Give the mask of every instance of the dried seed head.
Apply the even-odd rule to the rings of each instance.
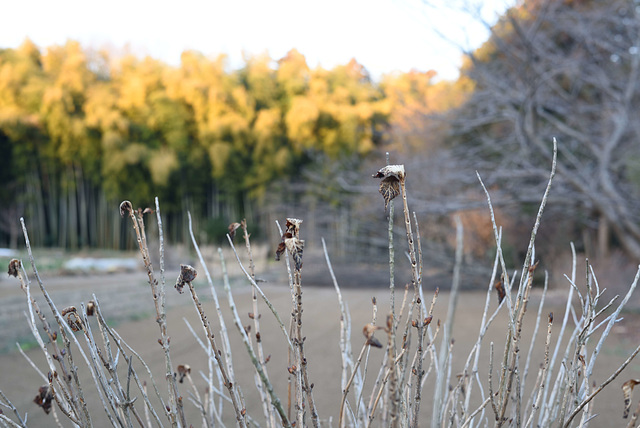
[[[379,191],[383,197],[385,202],[385,210],[386,210],[390,201],[400,194],[400,185],[405,179],[404,165],[388,165],[379,170],[373,177],[382,179],[380,184]]]
[[[624,398],[624,406],[623,419],[628,417],[631,404],[631,400],[634,387],[640,382],[640,380],[634,379],[630,379],[622,385],[623,392]]]
[[[276,251],[275,257],[276,261],[279,261],[283,253],[288,250],[294,261],[294,266],[297,271],[300,271],[302,266],[302,260],[304,244],[303,240],[299,239],[299,233],[300,225],[303,220],[292,218],[287,218],[286,223],[286,229],[282,236],[282,240]]]
[[[494,286],[498,294],[498,302],[501,304],[506,295],[506,293],[505,289],[501,280],[500,280],[496,282],[495,286]]]
[[[381,349],[382,345],[374,336],[374,332],[379,329],[382,328],[369,323],[370,324],[366,324],[363,328],[363,334],[367,340],[367,344]]]
[[[48,385],[44,385],[39,388],[38,393],[33,401],[39,406],[43,409],[46,414],[49,414],[51,410],[53,395],[50,391]]]
[[[236,231],[240,226],[241,228],[241,223],[235,222],[233,223],[231,223],[228,227],[228,232],[229,236],[233,239],[235,235]]]
[[[370,339],[373,335],[376,329],[376,326],[370,323],[367,323],[363,328],[363,335],[368,339]]]
[[[76,332],[82,330],[82,322],[80,318],[78,316],[76,311],[72,311],[68,313],[67,318],[67,322],[72,331]]]
[[[86,308],[86,312],[87,316],[92,316],[94,315],[95,307],[95,302],[92,300],[88,302]]]
[[[189,365],[183,364],[185,365],[180,365],[177,367],[179,378],[179,382],[183,384],[184,377],[191,372],[191,369]]]
[[[67,316],[66,315],[73,312],[77,312],[77,309],[73,306],[69,306],[65,308],[61,311],[61,315],[63,316]]]
[[[149,213],[153,213],[154,211],[154,210],[148,207],[144,209],[142,213],[145,214]]]
[[[181,269],[180,274],[176,282],[175,287],[179,293],[183,292],[183,288],[185,284],[190,284],[197,276],[197,271],[192,266],[184,264],[180,264]]]
[[[130,201],[124,200],[120,205],[120,213],[121,217],[123,217],[127,214],[130,214],[133,208],[132,209],[132,205]]]
[[[19,272],[20,267],[21,269],[21,264],[20,260],[16,259],[12,259],[9,263],[8,268],[8,275],[15,277],[17,277]]]

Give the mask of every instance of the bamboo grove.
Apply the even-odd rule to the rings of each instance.
[[[389,75],[374,83],[363,66],[354,60],[332,69],[309,68],[303,55],[293,50],[277,61],[265,54],[246,58],[243,67],[231,71],[223,55],[213,58],[185,50],[177,67],[149,57],[140,58],[84,48],[72,40],[63,45],[40,48],[28,39],[17,49],[0,49],[0,150],[4,156],[0,173],[0,245],[16,247],[19,231],[12,219],[24,214],[35,228],[34,244],[74,249],[85,247],[121,248],[127,245],[116,213],[106,208],[116,199],[151,201],[157,195],[164,201],[169,222],[184,222],[187,208],[200,218],[219,218],[246,215],[246,204],[259,203],[273,181],[295,177],[319,155],[329,159],[347,155],[362,158],[387,141],[394,127],[411,127],[411,118],[436,108],[445,109],[457,101],[448,82],[433,83],[434,72],[412,72]],[[182,240],[181,232],[171,238]]]

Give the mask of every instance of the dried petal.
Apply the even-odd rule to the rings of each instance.
[[[132,205],[130,201],[124,200],[120,205],[120,213],[121,217],[123,217],[127,214],[129,214],[132,210]]]
[[[191,369],[189,365],[183,364],[185,365],[179,365],[177,368],[179,376],[179,382],[182,383],[183,383],[184,377],[191,372]]]
[[[627,418],[629,414],[631,403],[632,393],[634,388],[640,381],[636,379],[630,379],[622,385],[622,388],[624,396],[624,409],[623,418]]]
[[[382,348],[382,345],[379,340],[378,341],[375,337],[371,337],[371,338],[367,340],[367,344],[374,347],[378,348]]]
[[[291,218],[287,218],[286,221],[286,231],[290,233],[294,236],[299,236],[299,232],[300,226],[303,221],[302,219]]]
[[[278,246],[276,251],[275,258],[276,261],[279,261],[282,255],[285,251],[286,247],[284,242],[281,242]]]
[[[86,312],[87,316],[92,316],[94,315],[95,307],[95,302],[92,300],[88,302],[86,308]]]
[[[366,337],[367,341],[366,343],[371,346],[377,347],[378,348],[382,348],[382,344],[374,337],[374,332],[379,329],[381,329],[381,327],[376,326],[370,323],[367,323],[363,328],[363,335]]]
[[[285,239],[284,243],[287,249],[291,254],[293,258],[294,262],[294,266],[297,271],[300,271],[302,264],[302,260],[304,244],[304,241],[299,239],[296,236],[291,238]]]
[[[279,261],[283,253],[287,250],[290,252],[294,261],[294,266],[297,271],[301,270],[304,244],[304,241],[299,239],[299,233],[300,225],[303,220],[292,218],[287,218],[286,223],[286,229],[283,234],[281,243],[278,246],[275,257],[276,261]]]
[[[231,223],[228,227],[228,232],[229,236],[233,239],[235,235],[236,231],[240,226],[241,228],[241,223],[235,222],[233,223]]]
[[[19,276],[18,275],[19,269],[21,268],[21,264],[20,260],[16,259],[11,259],[8,268],[8,275],[15,277]]]
[[[33,401],[39,406],[43,409],[46,414],[49,414],[51,410],[53,395],[50,391],[48,385],[44,385],[39,388],[38,394]]]
[[[67,316],[66,315],[73,312],[77,312],[77,309],[73,306],[67,306],[69,307],[65,307],[61,312],[62,317],[63,316]]]
[[[498,295],[498,302],[501,304],[506,295],[506,292],[504,288],[503,284],[504,283],[500,280],[496,282],[495,286],[494,286],[497,291]]]

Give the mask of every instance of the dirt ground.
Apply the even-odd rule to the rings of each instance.
[[[116,329],[140,354],[154,372],[161,392],[167,394],[163,376],[164,357],[156,340],[160,338],[145,274],[141,272],[110,275],[44,278],[46,286],[59,308],[89,300],[94,292],[100,301],[106,316],[117,322]],[[304,316],[303,323],[310,381],[314,383],[314,395],[320,418],[335,427],[341,396],[340,377],[339,328],[340,316],[337,296],[333,287],[314,287],[308,284],[304,289]],[[204,393],[205,384],[198,372],[208,373],[205,354],[185,325],[186,319],[203,338],[197,314],[187,293],[180,295],[169,284],[168,293],[168,320],[173,365],[189,364],[200,394]],[[43,380],[14,349],[0,354],[0,388],[22,413],[27,412],[30,426],[40,427],[54,426],[54,421],[32,402]],[[460,371],[477,336],[486,292],[464,292],[460,297],[454,325],[454,357],[452,363],[452,379]],[[231,318],[218,272],[213,272],[217,292],[225,315],[226,327],[230,332],[236,383],[241,388],[249,415],[261,422],[263,418],[249,360]],[[638,327],[640,323],[637,314],[627,313],[624,320],[615,326],[600,356],[595,369],[594,380],[597,384],[605,380],[639,343]],[[364,340],[360,330],[372,317],[371,297],[376,297],[378,304],[378,324],[383,324],[389,305],[389,290],[384,288],[346,288],[342,291],[351,316],[353,353],[358,354]],[[268,370],[280,397],[286,402],[287,378],[287,356],[282,335],[265,304],[260,304],[262,337],[265,353],[270,355]],[[632,363],[596,400],[595,413],[599,414],[591,426],[621,426],[627,422],[622,417],[623,401],[620,387],[625,380],[640,377],[640,361]],[[4,346],[14,338],[8,331],[23,325],[24,297],[13,278],[0,280],[0,304]],[[285,320],[290,311],[291,298],[286,280],[272,277],[262,288]],[[498,316],[485,339],[481,355],[481,379],[486,380],[489,343],[493,341],[498,354],[505,341],[505,317]],[[250,324],[251,298],[249,284],[239,279],[232,284],[236,305],[245,325]],[[554,311],[556,321],[552,333],[557,336],[564,311],[564,291],[554,290],[549,293],[543,314]],[[220,328],[210,293],[203,274],[197,278],[199,292],[205,301],[204,305],[216,333]],[[532,321],[540,300],[540,290],[534,291],[524,331],[523,357],[528,350],[533,327]],[[87,402],[97,402],[97,391],[82,361],[79,368]],[[378,373],[381,350],[371,349],[366,383],[369,391]],[[422,426],[429,426],[432,388],[434,378],[431,374],[425,385]],[[185,398],[189,396],[188,384],[180,384],[190,424],[200,426],[200,419],[196,407]],[[433,320],[445,320],[449,295],[443,291],[438,297]],[[104,412],[99,406],[91,409],[95,426],[108,426]],[[26,352],[40,368],[46,367],[40,350],[34,347]],[[542,360],[542,353],[535,353],[532,362],[532,378]],[[225,419],[233,426],[231,406],[225,405]],[[433,289],[426,283],[425,295],[429,300]],[[402,301],[402,293],[396,295],[397,306]],[[492,309],[496,306],[496,297],[492,294]],[[172,271],[167,277],[173,279],[178,275]],[[544,339],[540,333],[537,348]]]

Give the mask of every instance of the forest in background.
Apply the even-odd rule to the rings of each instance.
[[[18,216],[26,216],[35,245],[68,248],[128,248],[132,239],[116,212],[119,201],[128,199],[138,206],[151,206],[154,195],[160,198],[171,243],[185,241],[187,214],[190,210],[204,243],[218,243],[230,222],[246,217],[257,235],[272,233],[274,219],[299,212],[311,221],[309,234],[336,238],[344,255],[376,250],[378,232],[385,221],[383,212],[371,213],[360,196],[378,191],[369,175],[385,162],[384,151],[391,151],[393,163],[406,163],[428,253],[433,260],[451,248],[451,214],[460,214],[465,225],[466,259],[487,257],[494,248],[476,170],[490,190],[501,221],[509,231],[506,246],[518,247],[548,173],[554,136],[559,146],[558,176],[547,214],[554,218],[542,232],[542,244],[566,252],[569,240],[586,254],[606,256],[614,247],[633,260],[640,260],[640,30],[639,9],[632,0],[597,1],[531,0],[509,9],[493,27],[489,38],[478,50],[467,52],[458,81],[440,81],[433,71],[391,74],[375,82],[356,60],[330,70],[309,68],[302,53],[292,50],[283,58],[247,57],[242,68],[230,70],[223,55],[213,59],[187,50],[177,67],[150,58],[116,57],[69,42],[63,46],[37,47],[28,39],[17,49],[0,49],[0,149],[5,156],[0,175],[0,246],[18,247]]]
[[[184,52],[177,68],[148,57],[141,59],[131,56],[112,58],[106,53],[84,49],[75,41],[42,49],[27,39],[19,48],[0,50],[0,149],[5,157],[2,170],[0,246],[16,247],[19,233],[16,219],[24,214],[32,225],[34,245],[75,249],[87,247],[122,248],[125,244],[116,207],[125,198],[143,206],[159,195],[174,242],[184,240],[184,225],[186,209],[205,221],[204,228],[223,227],[243,216],[259,221],[258,207],[268,198],[267,189],[278,180],[300,182],[301,171],[321,158],[331,162],[337,159],[362,159],[389,140],[389,127],[402,124],[410,115],[438,109],[445,110],[459,103],[464,91],[450,93],[458,84],[446,82],[433,83],[434,72],[412,72],[385,77],[380,83],[372,82],[364,67],[354,60],[331,70],[308,68],[304,56],[294,49],[277,61],[265,55],[247,58],[244,68],[229,71],[224,56],[212,59],[195,52]]]

